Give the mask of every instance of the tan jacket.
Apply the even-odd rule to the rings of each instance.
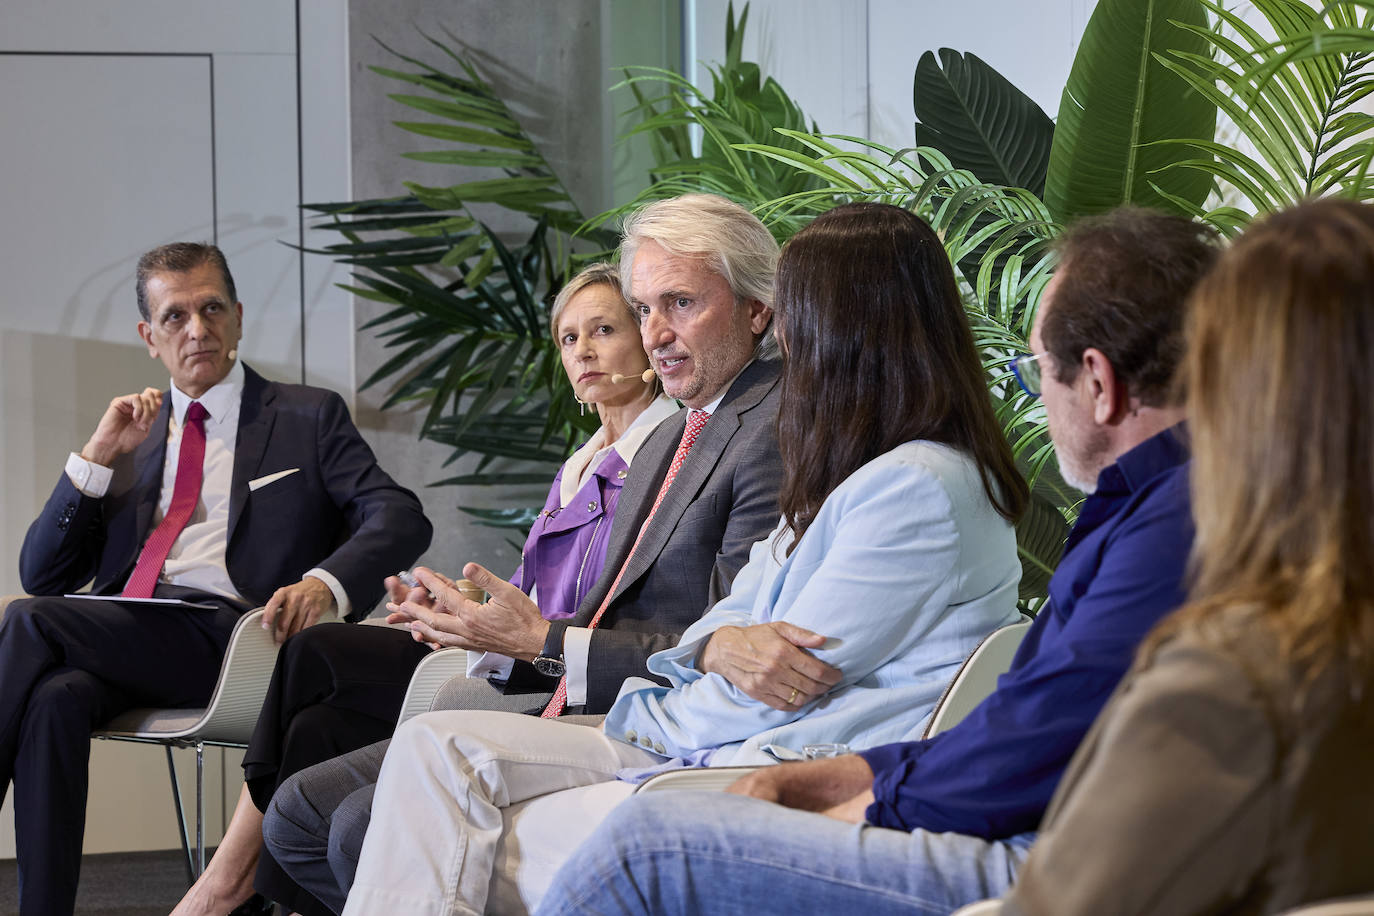
[[[1212,638],[1186,633],[1163,645],[1150,664],[1132,669],[1083,742],[1053,798],[1038,840],[1001,912],[1011,914],[1255,914],[1280,912],[1299,903],[1374,891],[1374,696],[1352,697],[1328,671],[1300,696],[1291,671],[1281,663],[1273,636],[1242,609],[1219,616]]]

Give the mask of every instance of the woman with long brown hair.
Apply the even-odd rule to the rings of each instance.
[[[782,520],[772,535],[756,544],[728,594],[685,632],[677,645],[651,656],[647,669],[673,686],[630,678],[605,721],[604,731],[515,715],[453,712],[420,715],[397,730],[377,787],[373,815],[345,912],[429,911],[502,912],[532,908],[559,866],[631,787],[632,776],[663,767],[766,763],[798,758],[808,744],[841,741],[865,748],[916,733],[963,658],[987,631],[1014,620],[1019,568],[1012,525],[1029,498],[994,415],[950,263],[936,234],[914,214],[885,205],[855,203],[823,214],[787,244],[778,263],[774,323],[785,362],[778,438],[783,461]],[[712,666],[712,638],[726,629],[777,626],[797,626],[829,638],[813,654],[841,672],[838,682],[813,699],[793,691],[773,704],[754,699]]]
[[[1271,216],[1249,229],[1195,291],[1191,305],[1185,375],[1193,443],[1192,488],[1196,529],[1190,602],[1152,631],[1130,673],[1075,756],[1003,913],[1275,913],[1305,902],[1374,891],[1374,794],[1368,786],[1374,767],[1374,410],[1374,206],[1326,199]]]

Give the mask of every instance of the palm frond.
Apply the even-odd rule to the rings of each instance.
[[[1214,0],[1198,0],[1216,19],[1217,27],[1177,24],[1208,42],[1209,54],[1172,50],[1155,58],[1205,96],[1238,128],[1253,152],[1214,141],[1182,140],[1164,142],[1192,147],[1202,155],[1181,165],[1206,173],[1244,200],[1252,213],[1270,213],[1309,197],[1346,193],[1366,200],[1370,195],[1367,158],[1374,145],[1374,118],[1351,107],[1374,92],[1374,10],[1357,3],[1338,3],[1318,11],[1297,0],[1254,0],[1254,5],[1276,37],[1271,41],[1230,7]],[[1245,212],[1230,208],[1219,214],[1218,227],[1229,234],[1245,223]]]

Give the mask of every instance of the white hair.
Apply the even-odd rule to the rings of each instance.
[[[737,301],[756,300],[771,308],[779,246],[766,227],[747,209],[718,195],[695,193],[651,203],[627,217],[623,224],[620,251],[621,281],[624,294],[629,298],[629,282],[633,261],[639,247],[645,240],[652,240],[673,255],[702,258],[727,281]]]

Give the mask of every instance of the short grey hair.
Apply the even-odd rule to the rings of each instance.
[[[767,228],[747,209],[718,195],[694,193],[651,203],[630,215],[623,224],[620,257],[622,288],[628,300],[631,267],[639,246],[646,240],[654,241],[673,255],[702,258],[727,281],[737,301],[756,300],[771,308],[779,246]]]
[[[551,307],[549,322],[551,334],[556,341],[558,337],[557,325],[563,311],[574,296],[588,287],[599,284],[608,285],[619,294],[628,316],[637,324],[638,317],[625,298],[622,290],[619,270],[616,265],[602,260],[587,266],[570,279],[557,294]]]
[[[176,242],[160,246],[145,253],[138,260],[136,270],[136,300],[140,315],[144,321],[151,321],[151,315],[147,289],[148,283],[154,274],[161,273],[185,274],[206,265],[212,266],[219,273],[228,301],[224,305],[231,306],[237,303],[236,287],[223,252],[216,245],[206,242]]]

